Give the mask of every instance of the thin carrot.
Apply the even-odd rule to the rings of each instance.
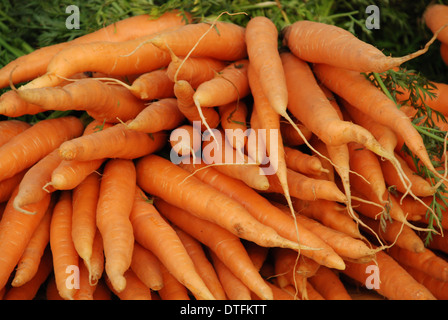
[[[225,292],[216,272],[213,266],[208,257],[205,249],[199,241],[181,229],[175,226],[173,226],[184,246],[191,258],[196,268],[210,291],[217,300],[223,300],[227,299]]]
[[[127,128],[148,133],[153,133],[165,130],[171,130],[177,127],[183,123],[185,119],[185,117],[178,108],[176,98],[166,98],[164,99],[160,99],[149,104],[127,124]]]
[[[220,282],[225,291],[227,298],[231,300],[251,300],[251,291],[238,277],[234,275],[231,271],[219,258],[212,250],[210,254],[212,261]]]
[[[31,212],[27,212],[22,208],[29,204],[38,202],[40,200],[48,194],[56,190],[52,188],[44,188],[50,180],[53,170],[59,165],[62,160],[59,155],[59,150],[55,149],[32,166],[27,171],[24,175],[19,185],[19,189],[18,193],[15,197],[13,203],[15,209],[28,214],[32,214]]]
[[[17,265],[13,279],[10,284],[14,287],[18,287],[23,285],[32,279],[36,273],[38,269],[45,251],[48,246],[50,238],[50,226],[54,205],[54,201],[51,201],[44,216],[42,218],[39,224],[36,228],[25,249]]]
[[[210,80],[202,83],[197,87],[193,97],[196,106],[205,107],[212,107],[225,105],[233,102],[240,101],[244,98],[249,95],[250,91],[247,75],[247,70],[249,63],[249,59],[240,59],[242,60],[233,61]]]
[[[344,268],[344,263],[340,257],[324,242],[318,236],[299,224],[295,225],[293,218],[284,215],[279,209],[272,205],[269,201],[254,190],[240,181],[227,176],[210,167],[196,171],[197,167],[190,164],[181,164],[181,167],[190,172],[195,172],[196,177],[239,202],[259,221],[273,228],[282,236],[292,241],[297,241],[297,232],[300,236],[299,241],[300,244],[313,248],[319,248],[319,250],[307,250],[305,247],[300,249],[301,254],[311,258],[324,265],[337,269]]]
[[[73,267],[79,268],[78,263],[79,258],[75,248],[71,237],[72,217],[72,195],[71,191],[62,191],[55,205],[51,219],[50,232],[50,243],[53,259],[54,272],[57,289],[61,297],[66,300],[73,300],[76,290],[76,277],[71,278],[72,274],[75,270],[69,269]]]
[[[124,123],[119,123],[111,127],[94,133],[89,135],[85,135],[72,139],[61,144],[59,148],[61,159],[70,160],[87,161],[97,159],[112,158],[131,159],[138,158],[159,150],[166,144],[167,136],[166,132],[158,132],[151,134],[128,129]]]
[[[104,248],[103,239],[98,229],[96,230],[94,239],[92,247],[92,253],[90,261],[90,282],[93,284],[97,283],[102,277],[104,271],[105,265]]]
[[[72,189],[73,204],[72,227],[71,234],[73,243],[79,256],[87,267],[87,268],[91,275],[91,269],[90,262],[92,254],[93,243],[97,229],[96,220],[96,211],[98,200],[100,185],[100,178],[97,173],[92,173],[83,180],[76,188]]]
[[[321,294],[324,299],[329,300],[353,300],[340,278],[337,272],[324,266],[320,266],[316,273],[312,277],[308,278],[309,283]]]
[[[133,202],[130,218],[136,241],[156,255],[161,262],[178,281],[192,292],[197,299],[201,299],[207,300],[215,298],[207,287],[198,273],[192,260],[175,231],[161,216],[154,206],[148,202],[146,197],[140,187],[136,186],[134,194],[132,198]]]
[[[174,97],[174,82],[168,77],[166,68],[163,68],[145,73],[136,78],[128,88],[137,98],[144,100],[153,100]]]
[[[323,168],[321,161],[316,157],[303,152],[298,149],[293,148],[285,146],[285,156],[287,167],[291,169],[300,173],[306,174],[317,175],[321,174],[322,172],[326,172],[327,170]]]
[[[121,291],[117,291],[114,287],[112,281],[109,286],[112,292],[116,294],[120,300],[152,300],[151,290],[139,279],[132,269],[127,269],[123,275],[126,281],[126,287]]]
[[[33,215],[24,214],[15,210],[12,205],[13,199],[12,197],[7,203],[0,221],[0,251],[3,252],[0,259],[0,288],[3,288],[6,284],[10,276],[20,259],[28,243],[46,212],[50,202],[51,195],[47,195],[44,199],[37,203],[27,206],[26,209],[36,213]],[[18,193],[17,187],[11,196],[13,197]]]
[[[138,278],[149,288],[156,291],[160,290],[163,286],[163,281],[159,261],[153,253],[149,250],[145,248],[137,242],[135,242],[134,245],[132,260],[131,264],[131,268]]]
[[[367,263],[361,263],[347,262],[347,268],[341,272],[363,285],[369,284],[377,292],[383,296],[391,300],[435,300],[435,297],[430,293],[428,289],[419,283],[396,261],[384,251],[377,251],[375,260]],[[366,268],[372,268],[371,270]]]
[[[61,118],[41,120],[28,129],[19,134],[13,138],[7,143],[0,147],[0,156],[3,159],[0,168],[0,180],[8,178],[23,170],[28,168],[55,149],[63,142],[78,136],[82,133],[83,126],[79,118],[71,116]]]
[[[189,293],[186,287],[179,282],[168,270],[162,263],[161,268],[164,286],[157,292],[162,300],[191,300]]]
[[[132,208],[134,195],[136,176],[136,170],[132,160],[124,159],[110,159],[105,165],[99,193],[96,214],[96,221],[98,229],[102,236],[104,248],[105,262],[105,271],[113,286],[116,291],[120,292],[124,290],[126,286],[126,279],[123,274],[129,269],[132,258],[132,251],[134,243],[134,232],[129,218]]]
[[[79,272],[79,286],[77,289],[73,298],[75,300],[94,300],[93,296],[96,288],[97,283],[93,284],[92,284],[90,280],[89,270],[87,268],[86,264],[80,259],[79,264],[78,262]]]
[[[218,110],[221,120],[220,124],[226,134],[226,138],[227,138],[232,147],[243,152],[245,146],[247,142],[247,136],[245,133],[248,128],[247,125],[248,107],[246,103],[242,101],[235,101],[229,103],[218,106]]]
[[[0,121],[0,129],[1,135],[0,142],[0,146],[4,144],[18,134],[29,128],[31,124],[25,121],[20,120],[16,119],[10,119],[6,120]],[[2,115],[3,113],[0,112]],[[1,101],[1,96],[0,99]]]
[[[0,114],[10,117],[19,117],[27,114],[32,115],[47,111],[47,110],[38,105],[30,103],[21,98],[16,91],[12,90],[3,93],[0,97]]]
[[[220,259],[232,272],[237,277],[250,289],[263,299],[272,300],[272,291],[266,285],[250,259],[243,245],[237,236],[210,221],[204,220],[193,215],[158,198],[155,198],[155,205],[161,213],[164,216],[173,223],[205,245],[217,255]]]
[[[203,219],[211,221],[221,226],[237,236],[257,243],[268,247],[272,246],[289,247],[299,249],[299,245],[278,235],[273,229],[261,223],[257,220],[238,202],[189,174],[189,172],[179,167],[167,160],[157,155],[148,155],[137,160],[137,182],[140,187],[148,193],[161,198],[174,205],[182,208]],[[192,195],[202,194],[200,199]]]
[[[383,72],[398,66],[425,53],[428,49],[429,45],[435,40],[435,36],[424,48],[418,51],[402,57],[393,57],[385,56],[383,52],[377,48],[357,38],[350,32],[340,27],[319,22],[304,20],[295,22],[284,29],[283,34],[284,44],[297,56],[306,61],[314,63],[326,63],[350,70],[354,70],[358,72]]]

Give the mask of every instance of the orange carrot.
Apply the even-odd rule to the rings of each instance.
[[[338,67],[361,72],[383,72],[398,66],[405,62],[410,60],[423,54],[427,51],[428,47],[435,39],[428,43],[425,48],[414,53],[401,57],[393,57],[385,56],[382,51],[371,45],[357,38],[350,32],[340,27],[319,22],[303,20],[295,22],[284,29],[283,34],[284,44],[298,57],[306,61],[314,63],[327,63]]]
[[[0,147],[0,156],[3,160],[0,167],[0,180],[6,179],[11,177],[17,173],[29,167],[41,159],[59,146],[63,142],[67,140],[79,136],[82,132],[83,126],[79,118],[71,116],[59,118],[42,120],[13,138],[7,143]]]
[[[195,177],[190,175],[189,172],[179,167],[167,160],[157,155],[149,155],[139,159],[136,164],[137,170],[137,183],[144,191],[152,195],[159,197],[175,206],[181,207],[187,211],[200,218],[213,222],[241,238],[246,239],[267,247],[273,246],[288,247],[299,249],[299,245],[278,235],[273,229],[261,223],[257,220],[238,202]],[[200,199],[192,195],[202,194]]]
[[[19,117],[25,115],[32,115],[47,111],[46,109],[41,106],[34,104],[28,102],[21,98],[16,90],[11,90],[4,93],[0,96],[0,114],[10,117]]]
[[[0,121],[0,129],[1,135],[0,142],[0,146],[4,144],[18,134],[29,128],[31,124],[25,121],[20,120],[16,119],[8,119],[10,120],[6,120]],[[3,113],[0,112],[2,115]],[[1,96],[0,99],[1,101]]]
[[[406,265],[404,267],[409,274],[420,283],[426,287],[438,300],[448,300],[448,282],[439,280],[440,279],[435,278],[428,274],[418,269],[411,266]]]
[[[442,257],[439,256],[434,252],[430,249],[426,248],[423,252],[414,252],[397,246],[393,246],[388,251],[389,255],[403,265],[407,265],[418,269],[442,281],[447,281],[448,277],[448,261]]]
[[[257,269],[260,270],[268,257],[268,256],[270,252],[270,248],[262,247],[252,242],[245,241],[247,242],[243,243],[250,258]]]
[[[65,142],[60,145],[59,150],[61,158],[68,160],[88,161],[96,159],[111,158],[135,159],[159,150],[164,146],[167,140],[167,134],[164,132],[157,132],[150,135],[146,133],[128,129],[124,123],[119,123],[111,127],[94,133],[89,135],[84,135],[74,139]]]
[[[391,300],[435,300],[435,297],[430,293],[428,289],[416,281],[403,267],[384,251],[377,251],[375,260],[368,263],[361,263],[347,262],[347,268],[341,272],[363,285],[369,285],[374,290],[383,296]]]
[[[155,205],[161,213],[170,221],[205,245],[217,255],[220,259],[232,272],[237,277],[250,289],[263,299],[272,300],[272,291],[266,285],[250,259],[243,245],[238,237],[214,223],[199,218],[156,197]]]
[[[14,190],[20,183],[23,177],[27,171],[29,169],[24,169],[11,177],[0,181],[0,204],[9,200]]]
[[[193,126],[189,124],[184,124],[171,131],[169,141],[171,146],[170,157],[171,161],[176,164],[181,161],[189,161],[190,155],[194,164],[196,161],[196,155],[201,149],[201,134],[197,126]],[[176,156],[180,156],[179,158]]]
[[[91,273],[91,269],[90,262],[92,254],[93,243],[97,229],[96,222],[96,211],[100,186],[100,177],[95,173],[93,173],[88,176],[72,191],[73,203],[72,229],[71,231],[72,241],[79,256],[87,267],[90,275]]]
[[[191,258],[196,268],[207,286],[213,295],[217,300],[223,300],[227,299],[225,292],[212,265],[207,256],[207,253],[204,249],[201,243],[183,230],[173,226],[181,241]]]
[[[36,228],[19,261],[16,268],[14,277],[10,284],[14,287],[18,287],[23,285],[29,281],[35,276],[40,264],[45,251],[48,246],[50,237],[50,226],[54,205],[54,201],[52,201],[46,211],[39,224]]]
[[[308,278],[309,283],[321,294],[324,299],[329,300],[352,300],[352,298],[341,280],[339,276],[335,271],[328,268],[324,266],[320,266],[316,273],[312,277]]]
[[[109,289],[117,295],[120,300],[152,300],[151,290],[142,282],[132,270],[133,269],[127,269],[123,275],[126,281],[126,287],[121,291],[117,291],[114,287],[112,282],[110,282]]]
[[[249,95],[250,91],[247,75],[247,70],[249,63],[249,59],[242,59],[231,63],[223,69],[210,80],[202,83],[198,86],[193,96],[196,106],[205,107],[212,107],[225,105],[234,102],[239,101]]]
[[[163,282],[162,275],[160,269],[159,261],[153,253],[149,250],[140,245],[137,241],[134,244],[133,255],[131,263],[131,269],[144,284],[149,288],[156,291],[160,290],[163,286]]]
[[[292,241],[296,241],[299,234],[299,243],[310,248],[319,248],[319,250],[308,250],[305,248],[301,248],[300,253],[315,260],[321,264],[337,269],[344,268],[344,263],[340,257],[324,242],[318,236],[299,224],[295,225],[293,218],[285,215],[265,198],[242,182],[227,176],[219,172],[213,168],[202,168],[196,172],[196,167],[190,164],[181,164],[182,168],[191,172],[195,172],[196,177],[239,202],[259,221],[273,228],[282,236]]]
[[[440,46],[440,54],[442,59],[446,66],[447,65],[448,67],[448,44],[444,43],[441,43]],[[441,85],[440,83],[436,85],[439,87]],[[444,112],[447,113],[448,113],[448,111]]]
[[[138,98],[145,100],[153,100],[174,97],[174,82],[168,77],[166,68],[163,68],[145,73],[136,78],[128,89]]]
[[[54,274],[53,275],[52,273],[47,281],[45,290],[46,300],[50,301],[57,300],[64,300],[60,295],[57,289]]]
[[[58,291],[61,297],[66,300],[73,300],[76,291],[77,281],[76,273],[72,273],[79,269],[78,262],[79,258],[73,243],[71,235],[72,221],[72,195],[71,191],[62,191],[59,198],[56,203],[52,215],[50,229],[50,245],[52,253],[55,279]]]
[[[432,4],[428,5],[423,15],[423,18],[426,25],[433,33],[435,33],[448,22],[446,16],[448,12],[448,7],[443,4]],[[448,43],[448,33],[446,29],[443,29],[437,36],[438,40],[444,43]]]
[[[167,269],[162,263],[161,268],[163,279],[164,286],[157,292],[162,300],[190,300],[189,292],[188,292],[187,288],[178,281]]]
[[[12,75],[14,83],[30,80],[45,73],[47,67],[53,57],[65,48],[78,44],[100,41],[112,41],[119,42],[158,32],[165,29],[171,28],[185,24],[191,18],[187,12],[181,15],[177,10],[166,13],[155,19],[150,16],[145,14],[123,19],[98,30],[75,39],[71,41],[64,42],[54,45],[41,48],[27,55],[18,58],[1,69],[0,76],[0,87],[4,87],[8,85],[11,71],[14,70]]]
[[[101,278],[98,282],[95,288],[94,295],[94,300],[112,300],[112,295],[113,297],[111,290],[110,290],[105,282],[104,278]]]
[[[126,279],[123,274],[129,269],[132,258],[132,251],[134,243],[134,232],[129,218],[132,208],[136,177],[136,172],[134,164],[132,160],[122,159],[110,159],[105,165],[99,193],[96,214],[96,222],[103,239],[105,262],[105,271],[113,286],[116,291],[120,292],[124,290],[126,286]]]
[[[220,124],[226,134],[226,138],[227,138],[232,147],[243,152],[245,146],[247,142],[247,136],[245,133],[247,129],[246,121],[248,113],[248,108],[245,102],[241,101],[236,101],[221,105],[218,106],[218,110],[221,120]]]
[[[95,235],[92,247],[92,253],[90,261],[90,282],[94,284],[98,282],[102,277],[105,265],[104,248],[103,239],[98,229],[97,228]]]
[[[96,283],[94,284],[91,283],[90,278],[89,271],[86,266],[84,262],[80,260],[78,264],[79,270],[79,289],[78,287],[73,298],[75,300],[94,300],[93,296],[96,289]]]
[[[30,214],[32,213],[24,211],[23,207],[29,204],[38,202],[48,194],[56,190],[50,186],[51,187],[45,188],[48,182],[50,181],[53,170],[59,165],[62,160],[59,155],[59,150],[55,149],[32,166],[27,171],[24,175],[19,185],[19,190],[13,201],[14,208],[18,211]]]
[[[39,202],[37,203],[26,206],[25,208],[36,213],[33,215],[29,215],[16,211],[13,207],[12,200],[19,190],[16,188],[12,195],[12,197],[7,203],[0,221],[0,252],[4,253],[0,256],[0,288],[4,287],[26,248],[28,243],[46,212],[50,203],[51,195],[48,195]]]
[[[148,133],[153,133],[165,130],[172,130],[182,124],[185,119],[184,115],[179,110],[177,104],[177,100],[173,98],[167,98],[163,99],[160,99],[149,104],[137,115],[127,124],[127,128]]]
[[[323,168],[320,160],[316,157],[305,153],[299,150],[294,148],[285,146],[285,156],[287,167],[302,174],[319,175],[323,172],[326,172],[326,169]]]
[[[295,119],[296,127],[300,129],[301,134],[298,133],[297,129],[288,122],[281,121],[280,125],[280,129],[283,141],[286,146],[292,147],[304,145],[308,141],[312,138],[313,132],[308,129],[302,124]]]
[[[142,190],[137,186],[133,196],[133,203],[130,217],[136,241],[156,255],[161,262],[178,281],[192,292],[197,299],[215,299],[214,297],[196,270],[192,260],[175,231],[161,216],[154,206],[148,202],[146,197]],[[174,249],[176,253],[173,253]]]

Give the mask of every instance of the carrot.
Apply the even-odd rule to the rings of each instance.
[[[29,169],[24,169],[11,177],[0,181],[0,204],[9,200],[14,190],[20,183],[23,177],[28,170]]]
[[[323,168],[321,161],[316,157],[303,152],[298,149],[293,148],[285,146],[285,158],[287,167],[294,171],[304,174],[316,175],[320,175],[322,172],[326,172],[327,170]]]
[[[207,253],[201,243],[183,230],[173,226],[181,241],[191,258],[196,268],[210,291],[217,300],[223,300],[227,299],[225,292],[217,275],[213,266],[209,260]]]
[[[25,283],[19,286],[10,288],[5,294],[2,300],[33,300],[36,296],[38,292],[42,285],[47,280],[53,269],[52,260],[51,254],[49,250],[46,250],[44,255],[39,263],[36,271],[32,278]]]
[[[238,277],[234,275],[228,267],[220,260],[216,254],[212,251],[210,255],[213,262],[213,265],[218,275],[221,284],[225,291],[226,295],[229,300],[251,300],[251,291]]]
[[[6,284],[11,274],[19,261],[31,238],[47,210],[49,206],[51,195],[48,195],[37,203],[26,206],[26,209],[36,213],[33,215],[24,214],[15,210],[12,203],[13,202],[12,197],[7,203],[0,221],[0,252],[2,252],[0,260],[0,288],[3,288]],[[14,197],[18,191],[17,187],[11,196]]]
[[[115,293],[120,300],[152,300],[151,290],[142,282],[132,270],[133,269],[127,269],[123,275],[126,281],[126,287],[121,291],[117,291],[114,287],[112,282],[110,282],[109,287],[113,293]]]
[[[168,77],[166,68],[163,68],[145,73],[140,75],[133,81],[131,86],[126,86],[131,92],[135,96],[140,99],[148,101],[149,100],[163,99],[167,98],[174,97],[174,82]]]
[[[93,173],[88,176],[72,191],[73,203],[72,229],[71,231],[72,241],[79,256],[87,267],[87,268],[91,276],[91,268],[90,263],[95,235],[97,231],[96,220],[96,211],[98,200],[100,185],[100,177],[95,173]]]
[[[111,290],[110,290],[105,282],[104,278],[101,278],[98,282],[95,288],[93,299],[94,297],[94,300],[112,300],[112,295],[113,297]]]
[[[432,4],[428,6],[423,14],[423,18],[426,25],[432,32],[432,33],[436,34],[438,30],[442,27],[448,22],[448,18],[447,20],[446,15],[448,12],[448,7],[443,4]],[[448,43],[448,33],[446,30],[442,30],[437,36],[437,39],[443,43]]]
[[[162,263],[161,268],[164,286],[157,292],[162,300],[191,300],[189,293],[186,287],[179,282],[168,270]]]
[[[352,298],[341,280],[339,276],[335,271],[328,268],[324,266],[320,266],[319,268],[313,276],[308,278],[309,283],[320,293],[325,300],[352,300]]]
[[[160,269],[159,261],[153,253],[142,246],[136,241],[134,244],[133,254],[131,264],[131,269],[144,284],[149,288],[156,291],[160,290],[163,286],[163,282],[162,275]]]
[[[220,124],[226,134],[226,137],[233,148],[237,150],[244,151],[244,148],[247,142],[247,136],[245,133],[247,129],[247,125],[246,121],[248,114],[248,108],[246,103],[242,101],[235,101],[222,105],[218,105],[218,110],[221,120]]]
[[[93,296],[96,289],[96,284],[91,284],[90,279],[89,270],[88,270],[86,265],[85,264],[81,259],[78,264],[79,270],[79,287],[76,291],[73,299],[76,300],[94,300]]]
[[[23,285],[29,281],[35,276],[44,255],[45,250],[48,246],[50,237],[50,226],[54,205],[54,201],[52,201],[46,211],[39,224],[36,228],[25,249],[17,265],[13,279],[10,284],[14,287],[18,287]]]
[[[72,139],[61,144],[59,148],[61,158],[68,160],[88,161],[91,160],[109,158],[135,159],[159,150],[165,145],[167,136],[166,132],[157,132],[149,135],[143,132],[127,129],[126,124],[122,123],[118,123],[112,127],[94,133],[89,135],[85,135]]]
[[[47,281],[45,289],[46,300],[51,301],[58,300],[64,300],[60,295],[57,289],[55,279],[54,274],[52,273]]]
[[[326,171],[317,176],[311,176],[316,178],[325,179],[336,183],[336,174],[334,165],[329,158],[329,154],[328,151],[327,146],[324,142],[315,136],[312,136],[310,142],[312,148],[311,153],[312,155],[320,157],[321,162],[323,167]]]
[[[272,291],[266,285],[250,259],[243,245],[238,237],[212,222],[197,217],[156,197],[155,205],[161,213],[164,216],[174,224],[195,238],[206,246],[217,255],[217,256],[232,272],[237,277],[250,289],[263,299],[272,300]]]
[[[71,237],[72,219],[72,195],[71,191],[62,191],[55,205],[51,219],[50,232],[50,245],[52,253],[55,279],[58,291],[61,297],[66,300],[73,300],[76,290],[77,278],[71,279],[72,273],[75,270],[71,270],[72,267],[79,268],[78,263],[79,258],[75,248]]]
[[[119,42],[149,34],[161,31],[161,30],[182,25],[186,23],[184,19],[189,19],[190,17],[187,13],[180,15],[178,11],[174,11],[166,13],[155,19],[150,16],[145,14],[123,19],[98,30],[77,38],[73,40],[45,47],[38,49],[31,53],[16,59],[0,70],[0,87],[8,86],[10,73],[14,70],[12,75],[14,83],[30,80],[45,73],[48,65],[53,57],[59,52],[68,47],[78,44],[100,41],[114,41]]]
[[[262,247],[252,242],[246,242],[247,243],[243,243],[246,250],[255,267],[259,270],[260,270],[268,257],[268,256],[270,252],[270,248]]]
[[[14,89],[9,91],[5,92],[0,96],[0,114],[10,117],[19,117],[27,114],[32,115],[47,111],[46,109],[38,105],[30,103],[21,98],[18,93]]]
[[[302,200],[294,197],[293,202],[294,208],[298,213],[318,221],[329,228],[345,233],[355,238],[361,239],[362,237],[357,223],[348,215],[347,208],[337,202],[320,199],[312,200]]]
[[[405,265],[404,267],[408,273],[420,283],[426,287],[438,300],[448,300],[448,282],[435,278],[428,274],[418,269],[408,265]]]
[[[385,56],[383,52],[375,47],[355,37],[351,32],[336,26],[319,22],[305,20],[296,22],[286,27],[283,31],[283,42],[296,56],[308,62],[317,63],[327,63],[342,68],[359,72],[376,72],[380,73],[398,66],[425,53],[432,42],[435,41],[435,37],[428,42],[424,48],[418,51],[402,57],[393,57]]]
[[[177,101],[175,98],[165,98],[153,102],[149,104],[127,124],[127,128],[148,133],[153,133],[164,130],[170,130],[176,128],[184,122],[185,118],[183,114],[178,110]]]
[[[293,119],[297,127],[291,125],[289,122],[281,121],[280,126],[280,130],[282,137],[285,146],[294,147],[304,145],[307,141],[312,140],[313,132],[311,131],[298,121]],[[300,129],[301,133],[298,133],[296,127]]]
[[[0,180],[8,178],[23,170],[28,168],[42,158],[58,147],[62,142],[80,135],[83,129],[83,125],[79,119],[71,116],[61,118],[41,120],[28,129],[17,135],[7,143],[0,147],[0,157],[3,159],[0,166]]]
[[[20,120],[16,119],[10,119],[6,120],[0,121],[0,130],[1,134],[0,141],[0,146],[4,144],[18,134],[29,128],[30,128],[31,124],[25,121]],[[0,100],[1,102],[1,98],[0,96]]]
[[[345,202],[347,198],[344,193],[340,190],[334,182],[326,180],[311,178],[305,175],[290,169],[287,169],[287,176],[290,193],[291,196],[304,200],[312,200],[321,199],[339,202]],[[275,176],[268,175],[269,185],[268,192],[274,192],[281,193],[283,192],[279,181]]]
[[[247,75],[247,70],[249,63],[249,59],[242,59],[240,60],[234,61],[229,64],[211,79],[202,83],[197,87],[193,97],[196,106],[205,107],[210,107],[221,106],[233,103],[234,102],[241,102],[241,100],[250,94],[250,90]]]
[[[102,236],[104,248],[105,262],[105,271],[117,293],[123,291],[126,286],[126,279],[123,274],[129,269],[132,258],[132,252],[134,241],[134,234],[131,222],[129,217],[132,209],[134,195],[136,176],[136,170],[132,160],[124,159],[110,159],[105,165],[99,193],[96,214],[96,221],[98,229]]]
[[[213,222],[221,226],[237,236],[257,243],[263,246],[272,246],[289,247],[298,249],[299,245],[278,235],[273,229],[261,223],[251,216],[241,204],[191,175],[187,171],[156,155],[148,155],[137,160],[137,182],[142,189],[150,194],[161,198],[170,203],[181,207],[199,217]],[[203,196],[197,201],[191,198],[192,190],[194,194],[200,193]]]
[[[258,114],[256,109],[252,108],[252,111],[250,115],[250,127],[248,130],[248,142],[245,149],[248,157],[256,163],[265,164],[269,163],[269,160],[267,159],[266,136],[265,137],[266,130],[262,130]]]
[[[31,212],[27,212],[22,208],[29,204],[38,202],[40,200],[48,194],[56,190],[52,188],[44,188],[50,180],[53,171],[60,163],[62,159],[59,156],[59,150],[55,149],[32,166],[27,171],[24,175],[19,185],[19,190],[13,201],[14,208],[18,211],[28,214],[32,214]]]
[[[181,112],[189,121],[191,123],[195,121],[201,121],[201,131],[205,131],[207,129],[216,128],[219,124],[220,121],[219,114],[215,109],[211,108],[197,108],[194,103],[193,96],[195,91],[188,81],[182,80],[177,80],[174,85],[174,92],[178,103],[178,107]]]
[[[198,127],[190,124],[182,125],[171,131],[169,141],[171,146],[170,157],[171,161],[176,164],[182,161],[189,161],[190,155],[194,164],[196,161],[196,157],[197,153],[201,151],[201,134]]]
[[[441,257],[436,254],[432,250],[427,248],[421,252],[414,252],[397,246],[393,246],[388,250],[389,255],[399,262],[401,264],[410,266],[420,270],[442,281],[447,281],[448,277],[448,262],[445,258]]]
[[[104,248],[103,239],[101,234],[97,228],[95,235],[92,247],[92,254],[90,260],[90,282],[95,285],[102,277],[104,270],[105,265]]]
[[[133,198],[133,202],[130,219],[133,228],[136,241],[156,255],[161,262],[176,279],[192,292],[194,296],[198,299],[204,300],[215,299],[214,297],[196,270],[192,260],[175,231],[161,216],[154,206],[148,201],[140,187],[136,186]]]
[[[322,240],[318,236],[299,224],[295,225],[293,218],[284,215],[279,209],[272,205],[269,201],[254,190],[240,181],[227,176],[210,167],[203,169],[200,166],[201,170],[196,171],[195,176],[211,186],[233,198],[240,203],[259,221],[275,229],[281,236],[292,241],[296,241],[299,233],[299,243],[310,248],[319,248],[319,250],[308,250],[305,248],[300,248],[300,253],[315,260],[319,263],[337,269],[344,268],[344,263],[340,257]],[[181,164],[182,168],[190,172],[194,172],[196,168],[190,164]]]
[[[448,67],[448,44],[444,43],[441,43],[440,46],[440,54],[442,59],[446,66],[447,65]],[[440,82],[439,84],[436,86],[440,86]]]
[[[347,262],[347,268],[341,272],[363,285],[371,285],[374,290],[383,296],[391,300],[435,300],[435,297],[430,293],[428,289],[416,281],[403,267],[384,251],[377,251],[375,260],[367,263],[361,263]],[[371,267],[372,270],[366,269]]]

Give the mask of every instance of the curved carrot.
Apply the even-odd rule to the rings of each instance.
[[[285,146],[285,158],[287,167],[294,171],[305,174],[315,175],[319,175],[323,172],[326,172],[326,169],[323,168],[320,160],[316,157],[303,152],[298,149],[293,148]]]
[[[175,165],[168,160],[156,155],[149,155],[139,159],[136,164],[137,170],[137,183],[142,189],[152,195],[159,197],[172,204],[183,208],[200,218],[216,223],[232,233],[240,237],[257,243],[263,246],[271,246],[290,247],[298,249],[299,245],[278,235],[273,229],[259,222],[238,202],[189,174],[189,172]],[[201,199],[194,196],[198,194],[202,194]]]
[[[17,173],[29,167],[58,147],[63,142],[78,136],[83,132],[83,126],[79,118],[71,116],[59,118],[42,120],[13,138],[7,143],[0,147],[0,157],[3,159],[0,166],[0,180],[6,179],[11,177]]]
[[[126,280],[123,275],[130,266],[132,258],[132,250],[134,242],[134,235],[132,225],[129,218],[132,208],[136,177],[136,172],[134,164],[131,160],[123,159],[110,159],[105,165],[101,182],[96,213],[96,223],[103,240],[105,261],[105,271],[117,293],[123,291],[126,286]]]
[[[73,243],[71,235],[72,221],[72,195],[71,191],[62,191],[55,205],[51,219],[50,232],[50,243],[53,259],[54,273],[57,289],[61,297],[66,300],[73,300],[76,292],[75,284],[71,282],[69,277],[71,274],[69,268],[73,267],[78,268],[78,262],[79,258]]]
[[[168,77],[166,68],[163,68],[145,73],[141,75],[133,81],[131,86],[128,89],[138,98],[145,100],[149,100],[162,99],[167,98],[174,97],[174,82]]]
[[[133,271],[141,280],[146,286],[152,290],[156,291],[160,290],[163,286],[163,281],[162,274],[160,268],[160,263],[156,256],[149,250],[141,245],[137,242],[134,243],[133,255],[131,263],[131,268]]]

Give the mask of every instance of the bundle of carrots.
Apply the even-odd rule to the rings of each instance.
[[[352,299],[350,286],[370,287],[386,299],[448,299],[448,242],[444,234],[448,219],[440,219],[432,241],[426,246],[420,234],[428,231],[423,224],[431,213],[430,201],[447,177],[432,162],[421,137],[410,120],[412,112],[403,111],[362,73],[382,73],[424,53],[427,48],[402,58],[392,58],[340,28],[318,22],[297,21],[280,32],[268,17],[254,16],[245,27],[221,21],[188,23],[188,15],[170,12],[154,20],[146,16],[133,17],[74,40],[37,50],[0,69],[0,87],[13,87],[0,97],[0,113],[9,119],[0,122],[0,216],[0,286],[2,299],[34,299],[42,292],[46,299],[86,300],[105,299],[142,300],[305,299],[327,300]],[[48,111],[71,111],[84,116],[67,115],[30,124],[17,119],[22,115],[37,114]],[[434,177],[432,181],[416,174],[416,169],[400,149],[405,144]],[[230,137],[224,132],[248,132]],[[228,156],[242,161],[230,163]]]

